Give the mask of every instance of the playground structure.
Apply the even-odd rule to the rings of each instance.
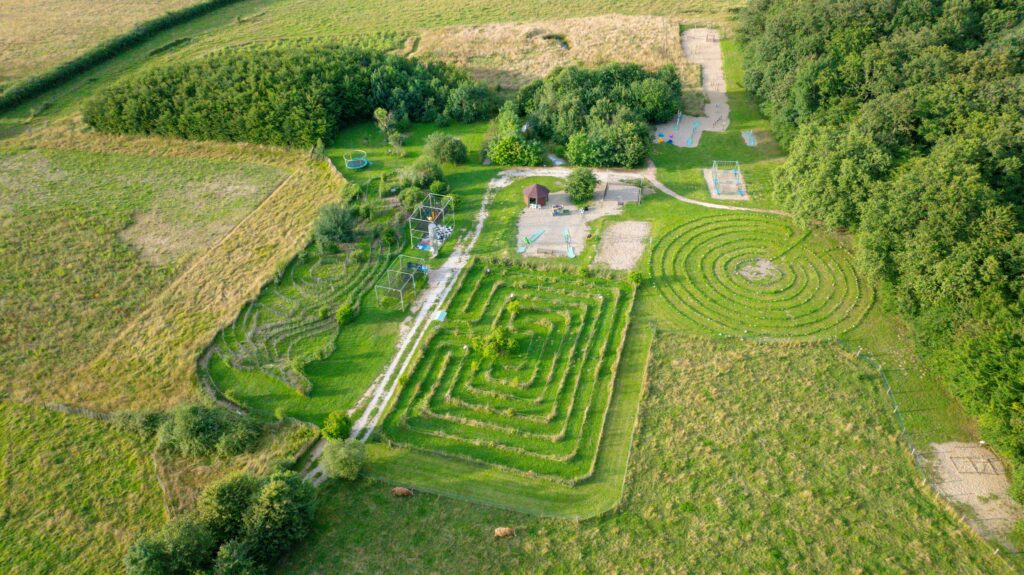
[[[404,312],[408,304],[412,302],[418,279],[427,277],[429,270],[424,259],[399,254],[392,262],[379,279],[374,287],[375,295],[378,305],[382,305],[389,298],[393,298],[399,302],[401,308]]]
[[[563,234],[566,244],[566,255],[571,259],[577,257],[573,246],[569,228],[567,226],[564,230]]]
[[[746,145],[750,147],[756,147],[757,144],[756,137],[752,130],[743,130],[741,134]]]
[[[704,106],[700,116],[692,116],[678,113],[674,119],[656,126],[654,142],[690,148],[697,147],[704,131],[725,132],[729,125],[729,111],[719,34],[716,30],[705,28],[688,29],[683,33],[682,46],[686,59],[701,66],[702,90],[707,102]]]
[[[370,164],[366,152],[362,150],[354,150],[343,154],[343,157],[346,168],[356,170],[364,168]]]
[[[704,175],[713,198],[722,199],[745,200],[749,199],[747,192],[744,178],[738,161],[721,161],[715,160],[710,170],[704,169]]]
[[[408,220],[410,239],[411,244],[418,250],[429,252],[433,258],[438,255],[440,248],[453,232],[453,225],[449,222],[454,210],[454,202],[451,196],[428,193],[412,212]]]

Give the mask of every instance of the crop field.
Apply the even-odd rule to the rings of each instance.
[[[163,158],[48,149],[0,149],[0,261],[5,271],[0,277],[0,342],[0,389],[19,396],[40,394],[49,397],[69,379],[74,369],[95,357],[109,339],[197,255],[215,243],[257,205],[286,175],[277,167],[240,162],[191,158]]]
[[[164,521],[161,493],[150,457],[151,447],[138,438],[116,431],[107,423],[51,411],[39,407],[0,402],[0,518],[3,526],[0,536],[0,571],[10,575],[34,573],[112,573],[121,567],[120,558],[139,530],[153,529]]]
[[[311,362],[322,359],[333,352],[339,329],[334,313],[343,303],[359,307],[390,260],[387,254],[369,253],[366,245],[336,254],[318,254],[312,249],[307,250],[289,265],[280,279],[263,290],[259,298],[245,307],[233,324],[219,333],[209,352],[209,370],[206,374],[200,365],[200,377],[211,377],[219,389],[233,401],[255,407],[265,417],[287,414],[307,419],[311,414],[305,398],[321,407],[314,420],[319,423],[330,409],[341,409],[351,405],[363,390],[349,378],[335,382],[342,387],[330,386],[338,377],[308,377],[304,368]],[[340,328],[346,331],[359,328],[354,324]],[[356,378],[356,382],[367,383],[364,378]],[[338,397],[340,392],[347,392],[347,397]]]
[[[0,94],[3,86],[40,73],[74,57],[111,37],[127,32],[136,24],[159,16],[164,13],[194,4],[200,0],[144,0],[127,3],[109,0],[98,1],[74,0],[4,0],[0,21]]]
[[[851,257],[841,245],[812,239],[783,217],[753,215],[710,215],[679,225],[658,238],[650,254],[650,266],[658,293],[679,316],[701,328],[717,334],[797,338],[810,338],[841,334],[856,326],[873,304],[873,291],[859,276]]]
[[[589,278],[566,281],[565,273],[478,261],[466,273],[463,284],[449,305],[449,316],[427,344],[382,429],[388,440],[442,455],[501,466],[509,470],[573,484],[591,477],[623,345],[634,289],[622,282]],[[510,328],[515,341],[510,355],[487,358],[463,345],[499,326]]]

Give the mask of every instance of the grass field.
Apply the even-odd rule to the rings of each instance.
[[[327,488],[314,536],[276,570],[281,573],[358,572],[564,572],[856,572],[1011,573],[1007,565],[942,507],[923,483],[896,435],[895,421],[884,406],[879,380],[858,360],[830,343],[753,342],[736,339],[715,340],[658,332],[625,498],[617,513],[580,523],[537,518],[425,494],[405,500],[391,498],[386,485],[363,479],[354,486],[335,484]],[[493,542],[491,531],[498,526],[515,526],[517,537]]]
[[[0,387],[16,397],[49,396],[72,379],[75,368],[92,360],[115,333],[144,307],[196,255],[203,252],[241,220],[286,176],[276,167],[231,161],[153,157],[48,149],[0,149],[0,234],[0,261],[5,271],[0,278],[0,318]]]
[[[136,438],[116,431],[107,423],[4,401],[0,403],[0,538],[0,572],[11,575],[38,573],[110,573],[119,571],[122,554],[138,532],[157,528],[164,520],[161,493],[150,456],[151,446]]]
[[[3,16],[0,20],[0,94],[4,86],[41,73],[78,55],[108,39],[128,31],[136,24],[160,16],[165,13],[198,3],[199,0],[144,0],[127,3],[108,0],[99,1],[69,0],[6,0],[2,6]]]

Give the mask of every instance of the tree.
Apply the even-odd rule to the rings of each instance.
[[[425,156],[421,156],[414,161],[411,165],[401,169],[398,174],[400,186],[405,187],[414,187],[422,189],[427,189],[433,182],[443,180],[444,176],[443,170],[437,161],[431,157]]]
[[[489,143],[488,154],[491,160],[497,165],[514,166],[535,166],[540,164],[543,151],[539,143],[531,141],[516,135],[510,135],[497,138]]]
[[[384,137],[388,138],[392,132],[396,130],[396,121],[393,114],[389,111],[379,107],[374,110],[373,115],[374,120],[379,130]]]
[[[352,209],[339,203],[331,203],[323,206],[320,210],[314,224],[313,235],[314,240],[321,249],[330,249],[341,243],[351,241],[355,235],[355,228],[357,221],[357,217]]]
[[[357,478],[365,459],[365,451],[364,444],[356,439],[347,439],[342,442],[329,443],[325,448],[322,455],[321,463],[328,476],[347,480],[353,480]]]
[[[329,413],[324,422],[321,432],[326,438],[337,441],[345,439],[349,437],[353,424],[349,416],[344,411],[336,410]]]
[[[124,561],[128,575],[189,575],[210,565],[217,545],[214,535],[201,523],[186,515],[172,520],[156,536],[145,536],[136,541],[129,550]]]
[[[210,531],[217,541],[227,541],[235,538],[241,533],[243,516],[261,489],[262,483],[257,477],[245,472],[238,472],[214,482],[203,491],[196,503],[196,516]]]
[[[262,575],[267,572],[266,568],[258,563],[248,542],[241,540],[233,540],[222,545],[218,551],[213,570],[213,575]]]
[[[426,140],[424,147],[424,154],[432,157],[442,163],[462,164],[466,162],[468,157],[468,152],[466,146],[461,140],[443,132],[433,132]]]
[[[578,205],[585,205],[593,199],[595,188],[598,181],[592,170],[584,167],[576,167],[571,173],[568,179],[567,186],[567,192],[574,203]]]
[[[308,533],[315,508],[315,489],[292,471],[274,474],[267,480],[253,504],[248,510],[243,521],[243,538],[250,545],[255,559],[263,563],[277,557]]]

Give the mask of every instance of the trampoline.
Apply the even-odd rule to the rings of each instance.
[[[369,165],[370,163],[367,158],[367,152],[360,150],[354,150],[343,155],[346,168],[356,170],[361,169]]]

